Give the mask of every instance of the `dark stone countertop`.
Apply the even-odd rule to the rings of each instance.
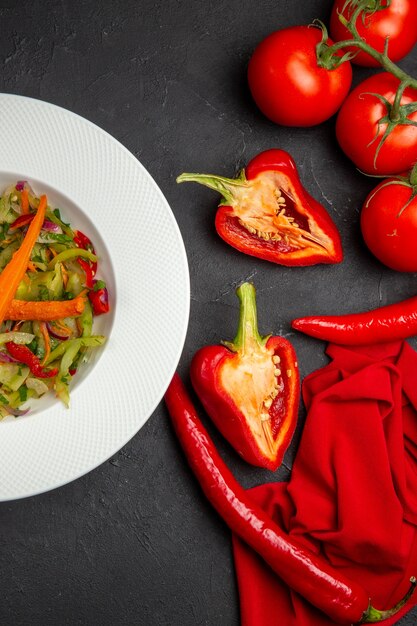
[[[273,330],[290,338],[298,352],[302,376],[327,363],[322,344],[291,332],[289,320],[312,310],[334,312],[371,308],[415,294],[416,275],[390,272],[369,255],[362,242],[357,221],[362,201],[375,182],[361,175],[341,153],[334,136],[334,118],[316,128],[282,128],[271,123],[260,114],[250,99],[246,83],[246,64],[256,44],[271,31],[284,26],[310,23],[315,17],[328,20],[331,0],[260,0],[256,2],[229,0],[109,0],[74,2],[67,0],[0,0],[0,90],[52,102],[87,118],[113,135],[143,163],[166,195],[182,232],[189,260],[191,279],[191,317],[179,371],[186,377],[191,357],[198,347],[234,336],[237,312],[236,285],[250,278],[257,287],[261,332]],[[160,405],[141,431],[112,459],[82,478],[50,493],[0,505],[0,564],[1,580],[0,625],[44,625],[64,624],[166,626],[238,626],[238,601],[228,530],[200,494],[171,431],[164,405]],[[206,171],[231,176],[259,151],[276,146],[288,150],[297,162],[305,188],[328,208],[341,232],[345,251],[344,264],[300,269],[278,267],[238,253],[216,237],[213,224],[217,198],[210,190],[175,185],[175,177],[183,171]],[[301,409],[298,428],[284,465],[275,475],[246,466],[212,428],[208,426],[227,463],[245,486],[288,477],[305,417]],[[416,76],[417,53],[412,53],[401,65]],[[417,621],[416,609],[398,623],[410,626]],[[370,70],[356,69],[355,82],[368,75]]]

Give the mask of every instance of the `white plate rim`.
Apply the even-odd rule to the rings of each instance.
[[[45,467],[47,459],[36,459],[35,467],[31,476],[19,474],[19,455],[14,466],[8,445],[16,447],[16,440],[28,454],[28,439],[33,436],[35,418],[40,425],[43,416],[57,413],[57,419],[63,419],[63,409],[57,405],[36,416],[28,417],[8,423],[0,423],[0,498],[1,502],[33,496],[58,488],[88,473],[112,457],[141,429],[160,403],[177,366],[184,346],[188,325],[190,309],[190,281],[186,251],[179,227],[168,203],[159,186],[136,157],[114,137],[92,122],[66,109],[45,101],[14,94],[0,94],[0,111],[7,107],[19,110],[12,112],[19,122],[24,124],[22,109],[27,115],[42,116],[41,123],[50,125],[50,134],[44,141],[51,141],[52,134],[59,143],[59,131],[56,127],[56,120],[64,120],[71,130],[80,128],[100,146],[108,151],[125,165],[134,168],[158,208],[165,227],[170,238],[168,242],[180,265],[176,269],[179,274],[172,277],[182,287],[176,292],[178,310],[175,327],[168,334],[173,335],[168,362],[163,363],[163,371],[157,381],[157,389],[152,389],[152,397],[130,422],[108,443],[92,453],[88,458],[84,457],[75,465],[69,462],[68,469],[54,478],[53,467],[49,473]],[[4,147],[0,150],[0,172],[16,171],[49,183],[45,166],[38,163],[34,168],[16,168],[16,155],[5,160]],[[104,376],[106,361],[106,349],[93,372],[89,373],[88,381],[99,380],[95,377]],[[117,353],[117,343],[120,333],[114,331],[118,324],[123,306],[119,304],[119,293],[114,324],[111,336],[115,335],[112,348],[113,354]],[[59,164],[55,164],[53,186],[64,195],[71,197],[69,193],[67,175],[63,185],[57,185],[55,179],[59,170]],[[76,389],[72,402],[77,403],[82,395],[85,402],[87,380]],[[42,469],[42,479],[38,482],[33,474]],[[132,410],[132,404],[126,401],[121,410]],[[16,477],[15,484],[5,483],[12,474]],[[160,353],[157,358],[166,357],[161,352],[161,340],[158,345]],[[68,444],[66,453],[71,454],[72,447]],[[6,146],[10,146],[11,138],[7,136]],[[2,125],[7,124],[3,114]],[[118,279],[116,270],[116,284]],[[45,481],[45,472],[48,476]]]

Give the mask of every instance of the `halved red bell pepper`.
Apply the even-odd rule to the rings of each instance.
[[[299,401],[299,374],[295,351],[289,341],[279,336],[260,337],[258,329],[255,289],[251,283],[244,283],[236,290],[241,304],[238,331],[234,341],[215,346],[205,346],[196,353],[191,364],[191,381],[205,409],[222,434],[243,458],[251,464],[273,470],[279,467],[293,435],[297,420]]]
[[[183,173],[177,178],[177,182],[197,182],[221,193],[223,197],[216,214],[215,225],[218,234],[233,247],[247,254],[279,264],[290,266],[304,266],[322,263],[339,263],[343,257],[340,235],[334,223],[324,207],[311,196],[301,184],[294,160],[286,151],[273,149],[261,153],[254,158],[235,180],[213,175]]]

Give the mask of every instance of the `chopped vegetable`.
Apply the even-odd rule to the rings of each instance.
[[[14,254],[12,258],[0,275],[0,324],[4,321],[8,306],[12,299],[20,281],[23,279],[32,251],[35,242],[41,229],[45,213],[47,203],[47,199],[44,194],[40,199],[36,215],[32,221],[19,249]]]
[[[30,369],[31,373],[40,378],[50,378],[56,376],[59,371],[56,369],[46,370],[33,352],[26,346],[17,344],[13,342],[6,343],[6,347],[10,355],[18,361],[27,365]]]
[[[94,315],[99,315],[107,313],[109,310],[109,305],[108,294],[107,289],[103,281],[94,281],[92,290],[88,294],[93,310]]]
[[[63,319],[69,317],[77,317],[83,312],[85,304],[85,297],[81,296],[69,300],[57,301],[38,301],[12,300],[8,307],[6,317],[10,320],[35,320],[50,321]]]
[[[98,260],[91,240],[62,219],[60,210],[49,207],[46,196],[37,197],[26,181],[20,181],[8,188],[0,198],[0,419],[8,415],[18,416],[26,412],[21,405],[31,398],[38,398],[52,389],[60,400],[68,406],[71,381],[80,364],[88,358],[88,350],[104,345],[105,337],[93,335],[94,316],[109,311],[107,290],[103,281],[95,279]]]
[[[21,202],[22,214],[28,214],[29,212],[29,201],[28,190],[27,188],[23,188],[21,192]]]

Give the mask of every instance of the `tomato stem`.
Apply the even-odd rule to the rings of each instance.
[[[386,41],[383,53],[377,51],[371,46],[360,36],[356,26],[357,21],[362,14],[363,17],[367,13],[385,9],[390,5],[388,1],[383,7],[379,0],[373,1],[371,6],[370,0],[362,0],[360,1],[352,0],[344,5],[346,7],[350,6],[354,8],[348,20],[339,12],[339,19],[352,35],[352,39],[344,40],[335,43],[330,46],[326,45],[326,55],[333,54],[341,50],[354,47],[366,53],[378,62],[378,64],[388,72],[392,74],[400,80],[401,84],[406,82],[408,86],[417,89],[417,80],[408,74],[392,61],[388,55],[388,40]]]
[[[417,163],[416,163],[411,170],[409,176],[409,180],[410,184],[412,187],[417,189]]]
[[[400,84],[397,90],[393,104],[390,113],[389,117],[392,122],[399,122],[402,118],[400,109],[401,105],[401,99],[405,90],[410,84],[408,80],[403,80]]]

